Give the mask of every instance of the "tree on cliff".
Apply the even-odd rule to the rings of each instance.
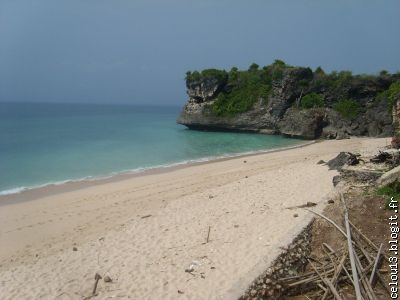
[[[394,134],[392,140],[392,146],[397,149],[400,148],[400,81],[399,81],[392,83],[388,91],[388,96],[389,102],[392,106],[392,110],[393,124]]]

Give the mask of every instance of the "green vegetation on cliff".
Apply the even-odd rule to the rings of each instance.
[[[258,102],[262,104],[267,104],[269,94],[272,88],[272,82],[282,80],[284,68],[289,68],[282,60],[276,60],[272,65],[264,67],[260,70],[258,65],[254,63],[250,65],[247,71],[239,71],[235,66],[228,72],[228,84],[226,89],[219,94],[212,106],[213,111],[219,116],[224,116],[231,117],[249,110]]]
[[[306,109],[318,107],[323,107],[324,105],[324,100],[322,95],[314,93],[311,93],[301,98],[301,103],[300,101],[301,108]]]
[[[399,81],[392,83],[388,90],[388,96],[390,108],[392,108],[394,104],[397,99],[400,99],[400,81]]]
[[[271,88],[271,82],[264,73],[264,71],[259,71],[257,66],[254,65],[250,66],[249,71],[239,71],[233,67],[229,73],[228,86],[228,90],[220,93],[212,106],[214,112],[220,116],[232,116],[250,110],[257,101],[267,101],[268,95]]]
[[[390,74],[385,70],[376,75],[353,75],[351,71],[346,71],[326,73],[321,67],[317,67],[314,72],[310,68],[296,67],[291,66],[280,60],[276,60],[273,64],[262,67],[255,63],[251,64],[247,70],[240,70],[234,66],[230,71],[210,69],[201,71],[187,72],[186,77],[186,85],[191,87],[201,84],[209,84],[213,81],[219,83],[214,95],[210,98],[212,111],[218,116],[232,117],[250,110],[257,104],[267,107],[272,96],[276,101],[276,97],[289,97],[281,101],[287,101],[290,105],[297,102],[302,109],[308,109],[316,107],[324,107],[333,108],[345,119],[354,119],[361,113],[366,101],[373,99],[387,102],[390,108],[393,104],[394,98],[400,94],[400,74]]]
[[[348,119],[352,119],[356,118],[359,114],[360,111],[360,107],[359,103],[353,100],[349,99],[343,99],[334,104],[333,108],[344,118]]]
[[[222,82],[226,81],[228,77],[228,73],[224,70],[212,69],[206,69],[200,72],[196,71],[192,72],[188,71],[186,74],[186,81],[190,82],[193,81],[199,81],[209,79],[216,79],[220,82]]]

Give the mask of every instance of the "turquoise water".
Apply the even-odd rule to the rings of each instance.
[[[242,133],[225,133],[192,131],[175,123],[180,107],[147,107],[116,105],[48,104],[12,104],[0,103],[0,194],[17,192],[27,188],[79,179],[106,176],[127,171],[138,171],[149,168],[210,159],[225,156],[289,146],[299,144],[299,140],[289,139],[284,137]]]

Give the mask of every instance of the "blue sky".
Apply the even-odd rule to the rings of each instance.
[[[400,70],[400,0],[375,1],[369,0],[296,1],[282,0],[278,1],[256,0],[245,1],[225,0],[169,0],[0,0],[0,102],[66,102],[151,104],[180,105],[186,101],[184,77],[187,70],[210,68],[246,68],[253,62],[263,65],[270,64],[277,57],[290,64],[315,67],[320,65],[327,71],[348,69],[356,73],[376,73],[383,69],[395,72]]]

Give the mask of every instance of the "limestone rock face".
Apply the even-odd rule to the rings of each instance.
[[[279,129],[280,133],[286,135],[294,137],[299,137],[307,139],[314,139],[320,136],[323,128],[323,124],[325,113],[325,109],[319,109],[301,110],[297,108],[292,107],[287,110],[285,114],[279,123]]]
[[[301,89],[297,83],[302,80],[309,80],[313,77],[312,72],[309,68],[294,68],[292,69],[286,69],[283,74],[283,78],[282,81],[276,81],[272,83],[273,92],[269,98],[269,113],[275,117],[280,118],[283,116],[286,111],[295,101],[301,94]]]
[[[394,79],[390,77],[376,78],[372,80],[355,77],[347,84],[342,84],[336,87],[320,84],[319,75],[312,72],[309,68],[292,67],[284,69],[280,79],[272,81],[271,90],[267,99],[259,98],[250,110],[230,117],[217,115],[213,109],[213,105],[221,92],[227,93],[231,89],[227,79],[221,79],[210,77],[186,82],[187,92],[189,98],[177,120],[178,123],[193,129],[227,131],[249,131],[270,134],[281,134],[308,139],[322,138],[339,139],[355,136],[388,137],[392,135],[394,126],[398,126],[400,118],[400,102],[395,108],[393,118],[388,107],[387,100],[376,97],[379,93],[387,89]],[[340,115],[334,108],[334,104],[340,99],[355,99],[360,105],[359,113],[355,118],[347,119]],[[325,108],[299,109],[299,101],[304,94],[317,93],[323,95],[325,102]]]
[[[239,131],[262,132],[271,134],[278,133],[275,123],[277,122],[271,114],[269,114],[267,108],[263,105],[262,100],[255,104],[253,109],[234,117],[221,117],[214,114],[211,106],[214,101],[203,102],[199,103],[190,98],[184,107],[177,121],[179,123],[185,125],[189,128],[194,129],[208,130],[229,131]]]
[[[202,103],[214,98],[215,98],[224,83],[219,81],[217,78],[206,78],[208,79],[191,82],[186,82],[187,88],[187,93],[191,101],[198,103]]]

